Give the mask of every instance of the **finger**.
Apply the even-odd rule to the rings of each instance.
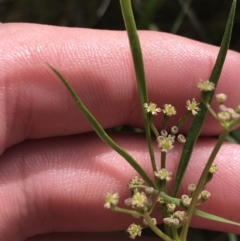
[[[24,240],[28,237],[43,233],[58,232],[101,232],[119,230],[126,230],[131,223],[140,221],[125,214],[119,214],[103,208],[104,202],[104,193],[109,192],[119,192],[120,198],[120,206],[125,207],[123,203],[126,198],[130,197],[130,192],[127,187],[128,181],[136,175],[135,171],[117,154],[103,143],[93,134],[84,134],[81,138],[77,136],[34,141],[28,141],[8,149],[1,158],[0,169],[0,198],[1,202],[0,211],[0,240]],[[216,159],[219,171],[207,188],[212,194],[211,198],[203,207],[205,211],[236,221],[240,222],[238,213],[235,211],[240,209],[239,196],[240,185],[238,181],[238,174],[240,170],[238,163],[238,158],[240,154],[240,149],[238,145],[226,143],[222,148]],[[186,193],[187,186],[191,183],[196,183],[215,142],[214,140],[205,139],[198,143],[182,185],[181,193]],[[146,147],[145,138],[141,135],[118,134],[112,136],[123,148],[129,151],[148,173],[151,173],[149,157]],[[239,227],[216,223],[201,219],[194,219],[193,226],[230,232],[239,232]],[[178,164],[180,146],[176,145],[175,149],[167,155],[167,169],[173,171],[173,178]],[[158,221],[160,224],[162,218],[158,217]]]
[[[59,80],[49,69],[45,63],[49,63],[61,71],[77,91],[82,100],[105,128],[116,126],[124,124],[138,126],[142,126],[142,121],[133,65],[126,33],[114,31],[101,31],[84,29],[68,28],[28,24],[1,24],[0,60],[1,108],[0,122],[1,126],[0,138],[0,149],[3,150],[7,147],[28,138],[38,138],[74,134],[91,130],[90,126],[81,113],[65,88]],[[208,79],[212,69],[217,55],[218,48],[191,40],[169,34],[145,31],[139,33],[143,51],[150,101],[155,102],[161,107],[165,102],[175,105],[179,114],[174,121],[179,119],[185,110],[186,99],[194,98],[199,99],[200,95],[196,85],[200,78]],[[240,73],[239,65],[240,55],[230,51],[225,64],[218,90],[229,94],[229,105],[235,105],[239,99],[238,91],[231,91],[238,86]],[[213,120],[209,119],[203,133],[210,135],[218,133],[220,129]],[[157,119],[158,127],[162,121]]]

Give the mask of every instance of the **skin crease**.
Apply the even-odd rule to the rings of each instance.
[[[64,87],[46,65],[48,62],[61,71],[74,87],[83,101],[104,127],[108,128],[124,124],[142,127],[142,121],[133,68],[126,32],[108,31],[58,27],[29,24],[0,24],[0,137],[0,201],[0,240],[11,241],[120,240],[125,240],[127,235],[113,232],[126,229],[135,220],[126,215],[114,213],[103,208],[103,194],[108,191],[118,191],[122,201],[130,195],[126,187],[127,181],[135,175],[134,170],[117,154],[108,147],[95,134],[90,133],[91,128]],[[185,111],[185,104],[187,99],[195,98],[199,101],[200,93],[196,86],[199,79],[207,79],[210,74],[217,54],[218,48],[188,39],[168,34],[147,31],[139,33],[143,51],[150,101],[157,103],[160,107],[165,103],[172,103],[178,111],[178,116],[170,121],[173,125]],[[203,209],[212,213],[240,222],[240,218],[236,210],[240,210],[239,195],[240,186],[238,179],[240,168],[238,164],[240,153],[240,145],[225,143],[215,161],[220,169],[207,189],[212,192],[212,196]],[[195,183],[216,141],[211,136],[218,134],[221,129],[214,119],[208,116],[201,138],[196,147],[186,176],[183,182],[183,193],[189,183]],[[232,91],[239,87],[239,68],[240,54],[229,50],[217,90],[230,96],[226,104],[234,108],[239,101],[239,91]],[[145,138],[139,134],[119,133],[110,133],[112,137],[141,163],[148,173],[151,173]],[[194,218],[192,226],[202,228],[240,233],[239,227],[222,224]],[[181,145],[179,144],[169,154],[167,168],[175,173]],[[160,113],[155,122],[160,123],[162,115]],[[152,240],[143,237],[138,240]],[[181,132],[186,133],[187,127]],[[160,151],[155,147],[156,154]],[[99,232],[94,234],[88,232]]]

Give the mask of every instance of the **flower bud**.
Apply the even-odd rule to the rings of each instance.
[[[196,187],[196,185],[194,184],[190,184],[188,187],[188,189],[191,193],[195,191]]]
[[[222,104],[226,101],[227,97],[227,95],[223,93],[218,94],[216,96],[216,100],[221,104]]]
[[[174,135],[178,133],[178,129],[179,130],[177,126],[173,126],[171,129],[171,133]]]

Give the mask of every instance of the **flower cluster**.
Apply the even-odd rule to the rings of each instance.
[[[240,113],[237,111],[231,108],[226,107],[226,106],[222,104],[219,106],[220,112],[219,111],[218,114],[217,113],[219,120],[224,122],[233,120],[240,119]]]
[[[168,217],[164,218],[163,221],[164,223],[170,226],[180,227],[181,226],[186,222],[188,217],[187,218],[187,213],[184,211],[176,211],[176,212],[172,214]]]
[[[167,152],[173,149],[174,147],[175,138],[178,130],[179,129],[175,126],[174,125],[171,129],[171,134],[167,134],[169,133],[165,130],[163,130],[159,133],[162,134],[158,136],[157,138],[158,148],[159,146],[162,152]],[[185,143],[186,139],[184,135],[180,134],[178,134],[177,137],[177,141],[181,143]]]
[[[179,209],[188,209],[192,201],[196,191],[196,185],[191,183],[188,187],[189,194],[183,194],[180,199],[180,204],[173,199],[171,203],[168,198],[164,198],[167,192],[167,182],[172,180],[172,172],[166,168],[167,164],[166,161],[167,155],[165,154],[174,148],[175,141],[182,143],[186,142],[185,136],[179,133],[180,128],[183,126],[191,115],[195,116],[200,112],[199,104],[193,97],[192,100],[187,100],[185,106],[187,110],[184,117],[180,119],[177,124],[168,129],[167,125],[170,118],[178,113],[172,104],[164,104],[162,109],[157,107],[157,105],[151,102],[143,105],[145,111],[148,115],[149,126],[157,138],[158,147],[161,149],[161,165],[158,169],[155,162],[154,173],[156,183],[152,186],[148,186],[143,179],[137,176],[133,177],[129,182],[128,185],[131,195],[123,201],[127,208],[118,208],[119,197],[119,193],[106,193],[104,207],[116,211],[130,214],[134,217],[141,219],[143,225],[147,225],[154,230],[153,225],[157,226],[157,221],[152,215],[156,209],[156,205],[160,205],[159,210],[163,210],[163,223],[173,228],[173,230],[183,226],[183,224],[188,220],[187,212]],[[226,95],[221,93],[216,96],[217,100],[219,103],[220,112],[213,114],[218,119],[225,122],[238,118],[240,121],[240,105],[234,110],[225,106],[224,103],[227,99]],[[138,236],[141,236],[143,228],[139,224],[133,223],[127,229],[130,239],[134,239]],[[211,194],[208,190],[202,190],[197,194],[198,196],[196,206],[203,204],[210,198]],[[198,85],[202,92],[213,91],[216,86],[208,80],[204,81],[201,80]],[[153,116],[156,116],[159,112],[163,112],[162,129],[157,130],[153,123]],[[214,174],[218,169],[217,164],[212,164],[207,174],[207,176],[204,182],[204,189],[207,183],[211,180]],[[203,93],[202,96],[207,96],[207,93]]]
[[[195,184],[191,184],[188,186],[188,190],[189,190],[191,194],[190,194],[191,196],[184,194],[181,196],[181,201],[183,206],[188,207],[191,203],[192,197],[191,197],[193,194],[195,190],[196,186]],[[202,190],[198,196],[198,201],[196,205],[200,205],[204,203],[210,198],[211,194],[209,191],[205,190],[203,190],[203,192]]]

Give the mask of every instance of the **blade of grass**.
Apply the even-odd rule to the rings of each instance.
[[[124,150],[111,139],[96,119],[90,112],[83,103],[73,88],[68,82],[61,74],[60,72],[50,65],[48,65],[52,70],[59,78],[63,83],[70,93],[81,111],[89,122],[94,130],[103,141],[111,147],[125,159],[139,174],[149,185],[155,188],[156,188],[155,184],[154,183],[146,173],[143,169],[131,155]]]
[[[143,103],[148,103],[148,98],[146,82],[144,66],[141,48],[139,39],[132,10],[131,1],[132,0],[120,0],[120,3],[123,17],[128,36],[130,46],[133,60],[134,64],[135,72],[137,81],[138,91],[140,99],[142,113],[144,121],[144,127],[145,129],[148,146],[151,162],[153,171],[156,171],[156,165],[153,150],[151,137],[150,126],[149,126],[147,114],[143,106],[145,104]],[[156,176],[154,180],[157,180]]]
[[[224,223],[233,225],[240,226],[240,223],[236,222],[220,217],[216,215],[211,214],[197,209],[195,209],[194,214],[200,217],[211,220]]]
[[[201,110],[197,116],[195,117],[190,129],[188,133],[187,139],[182,152],[177,172],[175,181],[174,186],[173,196],[177,196],[181,183],[183,177],[191,157],[192,151],[198,137],[200,133],[207,113],[207,109],[204,103],[202,101],[199,106]],[[226,26],[220,49],[218,54],[217,59],[211,74],[209,81],[214,83],[216,87],[222,70],[222,69],[226,56],[230,41],[232,32],[233,22],[235,14],[236,4],[236,0],[233,1]],[[210,103],[214,95],[215,91],[211,91],[206,94],[205,99]]]

